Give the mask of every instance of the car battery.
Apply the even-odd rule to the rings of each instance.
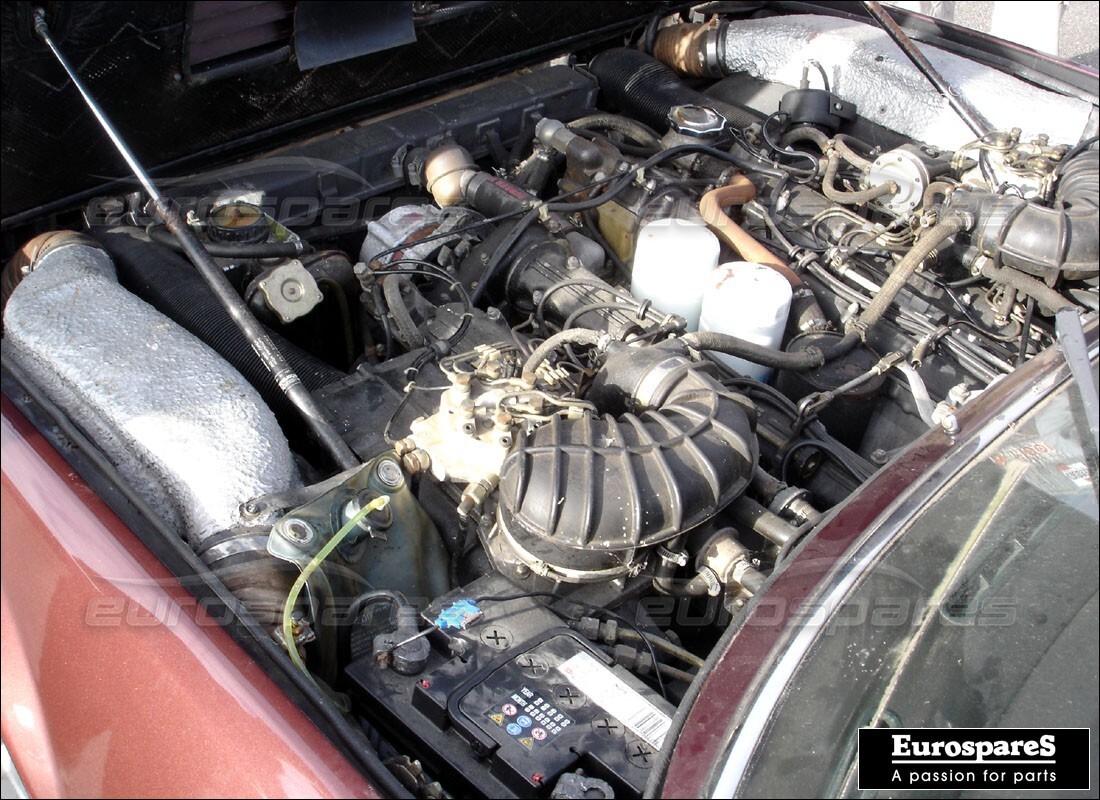
[[[464,783],[470,791],[487,796],[547,797],[559,783],[572,787],[601,782],[618,797],[640,796],[669,729],[674,708],[666,700],[575,633],[539,599],[523,596],[520,589],[500,575],[489,575],[436,601],[422,615],[432,627],[433,652],[424,673],[404,677],[366,657],[350,663],[346,673],[378,729],[420,761],[429,775]]]

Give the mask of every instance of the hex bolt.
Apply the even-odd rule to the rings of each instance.
[[[402,485],[404,479],[401,467],[397,462],[391,459],[382,459],[376,466],[375,473],[380,482],[385,486],[391,488],[396,488]]]
[[[430,468],[431,462],[429,455],[426,451],[419,449],[415,449],[403,456],[402,461],[409,474],[417,474]]]
[[[307,544],[314,538],[314,531],[311,525],[307,522],[299,518],[286,518],[282,522],[278,527],[280,532],[286,539],[299,544]]]

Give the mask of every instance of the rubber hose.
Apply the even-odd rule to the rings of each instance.
[[[897,185],[893,180],[862,191],[849,191],[836,188],[835,181],[839,167],[841,156],[835,147],[827,156],[826,167],[822,180],[822,193],[830,200],[837,203],[848,205],[855,205],[862,204],[886,195],[894,194],[899,190]]]
[[[807,141],[813,143],[823,152],[827,149],[829,141],[828,135],[816,128],[804,126],[799,126],[785,133],[779,143],[784,147],[788,147],[793,144]]]
[[[1022,198],[987,193],[955,192],[948,203],[951,207],[966,210],[974,214],[976,221],[971,240],[983,253],[1007,266],[1047,279],[1059,274],[1067,280],[1084,280],[1100,275],[1100,162],[1100,152],[1086,151],[1071,159],[1064,168],[1056,189],[1054,207],[1046,207]]]
[[[865,172],[870,169],[873,162],[861,155],[851,148],[845,140],[848,138],[842,133],[838,133],[833,139],[833,150],[848,163]]]
[[[408,350],[418,349],[424,346],[425,340],[412,317],[401,291],[402,283],[408,281],[404,276],[396,275],[387,275],[382,281],[384,297],[395,328],[394,335],[398,342]]]
[[[968,227],[968,221],[959,215],[950,215],[925,232],[895,266],[871,302],[855,322],[849,324],[849,330],[860,328],[865,330],[877,323],[912,276],[924,261],[944,242]]]
[[[637,143],[644,146],[657,148],[661,147],[660,137],[647,127],[629,117],[613,114],[592,114],[570,122],[566,126],[571,129],[600,129],[616,131],[630,137]]]
[[[213,571],[248,609],[256,621],[272,632],[278,627],[285,598],[298,572],[296,566],[268,554],[266,550],[267,532],[251,528],[238,528],[218,533],[204,540],[196,549],[196,553]],[[225,547],[230,542],[236,543],[231,547]]]
[[[553,350],[564,344],[575,344],[589,346],[597,346],[605,334],[595,330],[581,328],[564,330],[552,335],[536,348],[524,363],[522,370],[524,376],[533,376],[538,367]]]
[[[283,257],[288,258],[296,257],[305,252],[305,246],[300,242],[269,242],[250,244],[241,244],[218,242],[203,242],[204,247],[211,256],[227,258],[246,258],[250,259]],[[152,224],[145,230],[152,241],[170,248],[178,252],[182,251],[180,244],[164,225]]]
[[[663,663],[659,663],[658,666],[662,675],[676,681],[690,684],[695,678],[695,674],[679,669]]]
[[[1032,298],[1052,315],[1064,308],[1078,309],[1077,305],[1054,289],[1036,279],[1011,268],[998,268],[989,261],[982,268],[982,276],[994,282],[1008,286]]]
[[[679,341],[695,349],[722,353],[734,356],[759,365],[781,370],[804,371],[814,369],[853,350],[860,341],[858,334],[849,334],[823,350],[815,347],[806,348],[796,352],[789,352],[761,345],[726,334],[708,331],[697,331],[681,337]]]
[[[716,43],[721,36],[720,30],[708,24],[684,23],[666,27],[657,32],[651,53],[654,57],[674,70],[679,74],[690,77],[719,77],[725,73],[720,64],[714,62],[713,57]]]
[[[94,235],[114,259],[120,283],[200,339],[226,359],[256,388],[284,425],[300,425],[300,414],[276,383],[275,378],[255,353],[246,337],[189,262],[177,252],[149,241],[139,228],[117,228],[109,230],[95,230]],[[269,330],[268,335],[298,375],[306,388],[312,392],[346,377],[344,373],[311,355]]]
[[[861,170],[868,170],[874,162],[862,156],[847,144],[846,136],[839,134],[831,140],[823,131],[812,127],[800,126],[790,131],[783,136],[780,143],[784,148],[794,143],[807,141],[816,145],[825,154],[831,145],[838,155],[846,161]]]
[[[627,628],[622,628],[617,631],[617,638],[624,641],[634,641],[640,643],[647,641],[651,643],[653,647],[694,667],[701,667],[704,660],[684,648],[674,644],[661,636],[647,635],[642,636],[638,633]]]
[[[682,79],[662,63],[640,51],[624,48],[614,48],[598,54],[589,65],[589,71],[598,79],[603,99],[658,131],[665,131],[669,128],[668,115],[673,106],[694,104],[711,108],[724,116],[732,127],[742,129],[761,121],[761,117],[752,111],[709,97],[685,85]]]

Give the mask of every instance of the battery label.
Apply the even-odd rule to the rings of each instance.
[[[579,652],[557,667],[577,688],[647,743],[656,749],[660,749],[671,725],[671,719],[587,652]]]
[[[517,691],[513,692],[501,703],[494,705],[487,713],[490,720],[530,751],[537,744],[550,739],[574,724],[573,720],[539,693],[526,686],[521,686]]]

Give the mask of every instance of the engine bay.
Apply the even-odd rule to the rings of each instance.
[[[978,135],[877,27],[832,17],[700,14],[667,17],[620,46],[563,57],[175,183],[164,192],[225,279],[215,291],[144,190],[96,197],[83,209],[84,229],[46,232],[15,253],[3,275],[5,364],[45,392],[90,438],[330,701],[363,731],[391,771],[418,796],[642,797],[678,708],[720,637],[799,544],[885,464],[931,429],[958,432],[957,409],[1097,315],[1099,177],[1095,105],[941,50],[935,62],[993,121]],[[304,416],[293,392],[306,392],[322,422]],[[273,372],[267,341],[288,369]]]

